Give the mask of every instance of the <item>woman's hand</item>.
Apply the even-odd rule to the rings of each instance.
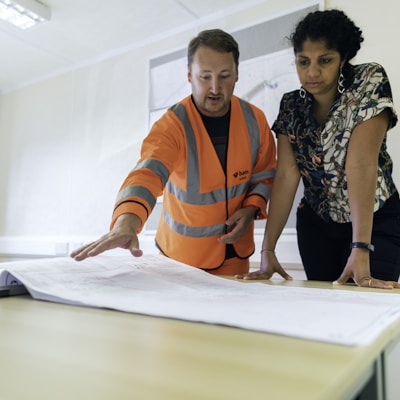
[[[332,283],[338,285],[344,285],[349,279],[353,279],[356,284],[361,287],[366,287],[386,289],[400,288],[400,283],[393,281],[386,281],[375,278],[372,277],[370,273],[369,260],[369,254],[368,250],[362,249],[353,249],[341,276],[335,281]]]
[[[235,275],[235,278],[239,279],[250,280],[269,280],[276,272],[280,275],[286,280],[292,280],[293,278],[288,274],[286,272],[282,267],[276,257],[275,252],[262,252],[261,257],[260,269],[257,271],[251,272],[247,274],[239,275]]]

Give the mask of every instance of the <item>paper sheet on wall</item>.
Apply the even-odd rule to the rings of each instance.
[[[331,290],[273,285],[257,282],[246,282],[227,279],[178,263],[159,255],[149,255],[138,258],[121,256],[100,256],[77,262],[68,257],[1,263],[0,267],[22,282],[35,299],[85,306],[114,309],[127,312],[213,324],[217,324],[312,340],[355,346],[368,344],[400,316],[400,294],[342,290],[337,288]]]

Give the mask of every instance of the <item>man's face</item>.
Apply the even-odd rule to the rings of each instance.
[[[231,97],[233,93],[236,81],[238,80],[238,71],[232,53],[218,52],[210,48],[201,45],[197,50],[194,55],[192,64],[188,66],[188,80],[191,84],[193,97],[196,105],[202,114],[211,117],[217,117],[225,115],[229,111]]]

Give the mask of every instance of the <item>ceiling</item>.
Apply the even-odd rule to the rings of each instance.
[[[136,48],[164,37],[204,22],[215,20],[222,16],[264,2],[260,0],[148,0],[143,1],[131,0],[42,0],[51,10],[51,20],[39,26],[23,31],[0,19],[0,92],[7,92],[34,82],[108,57],[125,49]]]

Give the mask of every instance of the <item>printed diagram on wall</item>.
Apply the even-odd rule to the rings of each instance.
[[[248,101],[262,109],[266,116],[271,127],[279,111],[279,105],[283,94],[299,88],[300,84],[295,70],[294,61],[293,50],[290,48],[285,50],[259,57],[247,60],[240,64],[239,73],[239,79],[236,85],[235,92],[238,96]]]
[[[268,121],[271,127],[279,110],[279,106],[282,95],[286,92],[296,89],[300,86],[295,69],[294,62],[293,50],[289,48],[280,51],[240,62],[239,67],[239,79],[236,85],[235,94],[261,108],[267,116]],[[152,68],[150,72],[151,85],[150,98],[150,111],[149,122],[150,126],[173,104],[190,94],[190,85],[187,80],[187,61],[186,56]]]

